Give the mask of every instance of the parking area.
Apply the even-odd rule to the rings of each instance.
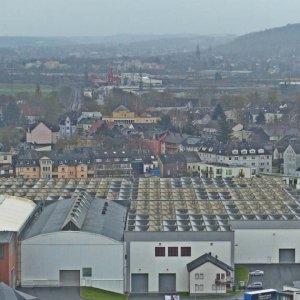
[[[36,297],[40,300],[82,300],[82,299],[79,295],[79,287],[60,287],[56,288],[54,287],[48,288],[44,287],[46,288],[23,288],[17,289],[23,292]]]
[[[300,264],[259,264],[255,265],[246,265],[250,271],[259,270],[265,271],[263,276],[249,276],[249,283],[258,282],[262,282],[263,289],[273,288],[275,289],[282,290],[283,286],[286,285],[293,286],[293,281],[300,281]]]

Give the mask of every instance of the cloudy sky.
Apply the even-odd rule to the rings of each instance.
[[[222,34],[226,33],[241,34],[300,22],[300,0],[0,0],[0,35],[12,36],[101,36],[121,34]]]

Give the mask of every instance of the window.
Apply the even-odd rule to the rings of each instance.
[[[181,256],[191,256],[191,247],[181,247]]]
[[[199,273],[195,273],[195,279],[200,279],[199,276],[200,278],[200,274]]]
[[[82,271],[82,276],[85,277],[92,277],[92,268],[83,268]]]
[[[165,247],[155,247],[155,256],[157,257],[161,257],[165,256]]]
[[[199,279],[204,279],[204,274],[202,273],[199,274]]]
[[[203,291],[204,289],[204,285],[202,284],[198,285],[200,284],[196,284],[195,287],[195,291]]]
[[[178,256],[178,247],[168,247],[168,256]]]
[[[240,158],[237,156],[236,155],[235,160],[238,160]]]
[[[7,156],[4,156],[4,160],[7,160]]]
[[[0,244],[0,259],[3,259],[4,257],[4,255],[5,251],[4,251],[5,249],[5,245],[4,244]]]

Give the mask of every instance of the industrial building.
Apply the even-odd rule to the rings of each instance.
[[[300,241],[294,237],[300,234],[300,207],[294,196],[286,189],[281,178],[268,176],[248,180],[243,178],[227,179],[187,178],[154,178],[140,179],[134,188],[133,197],[128,215],[125,236],[125,240],[129,257],[127,261],[127,292],[165,292],[184,291],[192,293],[196,291],[203,292],[209,288],[204,285],[203,289],[197,286],[190,287],[190,277],[187,266],[203,255],[208,253],[233,269],[235,263],[300,263]],[[216,275],[214,281],[219,282]],[[259,249],[256,247],[259,240]]]
[[[123,262],[124,257],[123,236],[127,208],[114,202],[90,197],[85,191],[73,198],[57,201],[45,206],[35,220],[24,232],[21,243],[21,273],[20,282],[22,287],[43,286],[49,287],[60,286],[89,286],[119,293],[123,293],[124,289]]]
[[[0,198],[0,282],[3,282],[14,289],[17,286],[19,278],[18,274],[19,258],[18,254],[19,250],[18,247],[19,235],[28,221],[34,214],[37,206],[30,200],[13,196],[1,195]]]
[[[261,264],[300,263],[300,241],[296,238],[300,233],[300,206],[296,195],[286,186],[282,177],[266,176],[250,178],[164,178],[154,177],[133,179],[127,178],[44,179],[0,179],[0,188],[3,193],[27,197],[44,204],[43,211],[30,226],[26,228],[22,237],[21,258],[21,284],[25,286],[56,286],[72,284],[88,285],[114,291],[135,293],[144,292],[158,292],[169,293],[183,291],[193,294],[210,292],[223,293],[230,289],[234,281],[234,264]],[[80,212],[76,210],[81,204],[86,208]],[[109,234],[115,228],[116,235]]]

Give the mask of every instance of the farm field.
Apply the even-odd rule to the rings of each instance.
[[[36,85],[34,84],[4,84],[0,83],[0,95],[12,96],[16,96],[19,94],[25,93],[34,94],[36,89]],[[50,86],[44,85],[42,85],[40,86],[42,94],[46,95],[51,93],[52,91],[56,91],[56,89]]]

